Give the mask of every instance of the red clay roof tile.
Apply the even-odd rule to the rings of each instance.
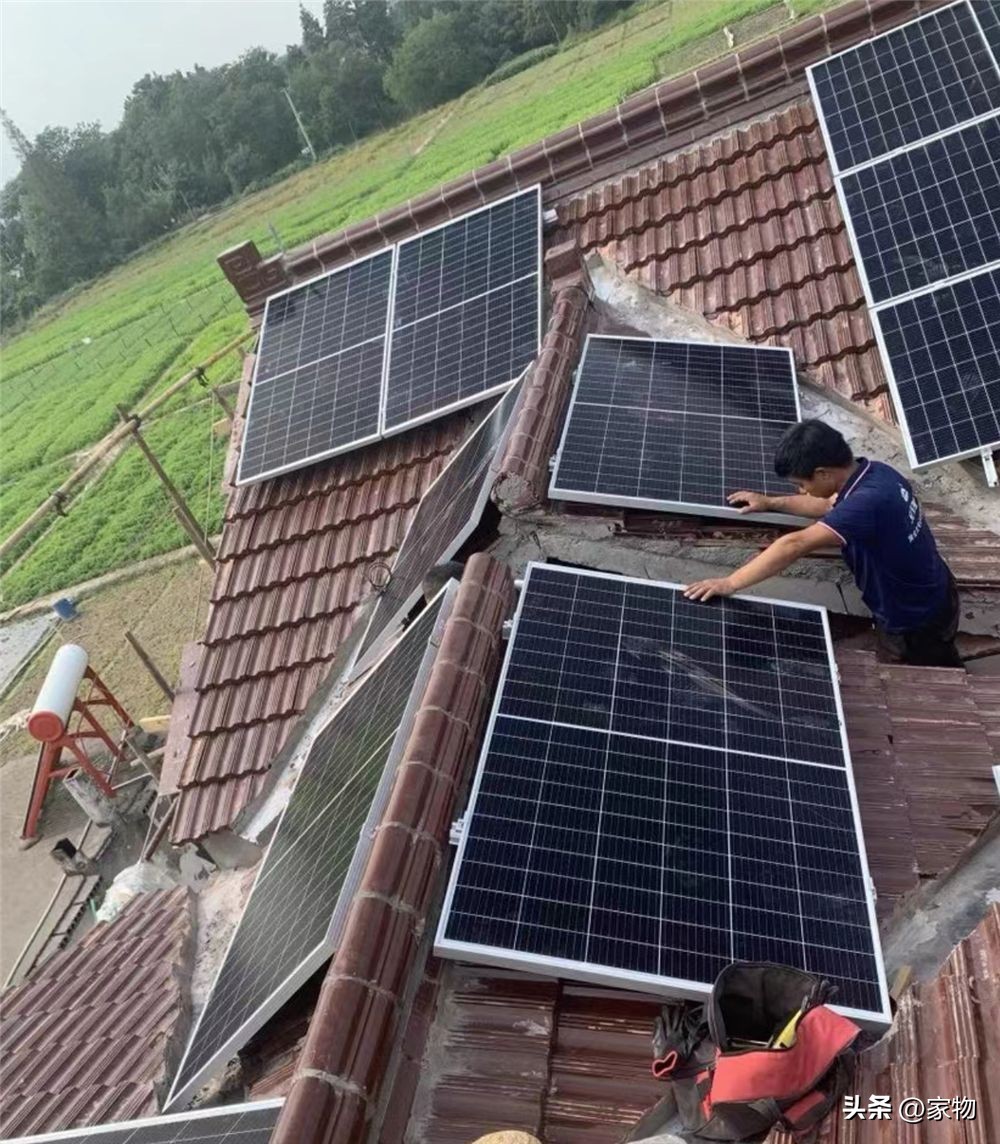
[[[28,980],[4,994],[0,1030],[4,1053],[0,1067],[0,1131],[5,1135],[24,1135],[155,1114],[179,1049],[187,1006],[187,986],[192,950],[192,920],[187,890],[153,891],[134,900],[114,922],[98,925],[77,944],[42,964]]]
[[[171,828],[175,844],[229,826],[260,788],[273,759],[285,746],[352,627],[359,606],[371,592],[370,565],[392,559],[421,496],[446,463],[449,452],[468,433],[470,414],[458,413],[408,433],[287,476],[231,490],[218,559],[190,729],[191,749],[182,771],[178,806]]]

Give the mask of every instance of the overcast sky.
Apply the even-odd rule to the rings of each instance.
[[[107,131],[118,123],[124,101],[134,83],[146,73],[188,70],[196,64],[212,66],[230,61],[252,46],[262,46],[278,52],[299,39],[298,0],[0,0],[0,103],[30,139],[48,125],[73,126],[79,122],[99,121]],[[3,182],[15,174],[17,161],[4,137],[0,167]],[[306,0],[306,6],[319,13],[322,0]]]

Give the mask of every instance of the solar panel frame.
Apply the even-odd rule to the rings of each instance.
[[[136,1120],[107,1123],[1,1140],[0,1144],[170,1144],[188,1142],[192,1144],[224,1144],[225,1140],[237,1144],[266,1144],[284,1104],[284,1097],[232,1105],[226,1105]],[[212,1130],[218,1123],[247,1115],[265,1122],[258,1127],[227,1134],[212,1134]],[[195,1127],[185,1134],[185,1125]],[[253,1139],[246,1140],[253,1131]]]
[[[422,514],[434,512],[434,499],[449,482],[462,458],[475,444],[480,435],[489,432],[491,419],[500,415],[504,404],[513,394],[513,407],[506,418],[495,447],[486,465],[480,487],[465,523],[459,528],[425,571],[453,557],[478,527],[499,470],[498,463],[512,431],[523,394],[525,371],[490,410],[448,462],[425,493],[394,559],[392,570],[393,576],[409,552],[409,548],[418,537]],[[419,582],[397,604],[388,617],[380,615],[379,608],[382,598],[378,596],[348,675],[353,679],[364,673],[373,662],[391,633],[411,611],[422,594]],[[370,635],[376,628],[380,628],[380,635],[368,645]]]
[[[761,346],[692,339],[655,339],[606,334],[588,334],[574,380],[574,385],[564,422],[549,487],[549,499],[618,507],[629,507],[647,510],[711,516],[785,525],[793,524],[800,518],[780,513],[742,513],[739,509],[723,504],[709,504],[693,501],[671,501],[613,493],[604,493],[575,489],[569,484],[560,484],[560,466],[581,389],[580,383],[591,344],[601,341],[664,343],[707,347],[722,350],[730,348],[787,356],[797,422],[801,420],[801,405],[796,376],[794,352],[786,347]],[[751,424],[758,419],[744,418]]]
[[[817,72],[834,61],[856,53],[861,49],[894,36],[899,37],[903,30],[924,21],[939,22],[943,14],[962,8],[971,14],[973,24],[982,38],[983,45],[991,59],[998,78],[1000,78],[1000,63],[973,9],[966,0],[953,0],[953,3],[938,7],[898,26],[876,35],[830,55],[806,68],[806,78],[817,115],[830,167],[835,178],[890,157],[914,145],[938,138],[958,128],[992,117],[1000,108],[999,104],[986,111],[966,117],[932,132],[911,138],[898,145],[858,161],[841,166],[826,118],[816,76]]]
[[[269,859],[282,838],[282,830],[312,752],[330,728],[352,704],[364,704],[372,674],[360,681],[341,703],[311,741],[290,796],[276,824],[256,874],[242,915],[233,931],[212,982],[208,996],[187,1041],[163,1109],[169,1111],[183,1106],[215,1073],[220,1066],[333,954],[365,866],[374,832],[391,795],[397,764],[407,741],[433,662],[434,654],[457,594],[458,584],[451,580],[428,604],[421,617],[436,610],[435,618],[395,734],[392,738],[358,841],[340,888],[337,904],[321,941],[312,949],[303,952],[294,969],[247,1015],[240,1026],[217,1045],[188,1077],[184,1070],[214,994],[240,934],[240,929],[258,887],[270,874]],[[415,630],[418,620],[384,650],[373,665],[373,672],[392,656]],[[368,758],[379,749],[376,744]]]
[[[953,290],[966,282],[1000,273],[1000,263],[988,267],[980,268],[942,283],[937,283],[923,290],[913,292],[901,298],[896,298],[872,309],[870,316],[894,404],[899,416],[908,461],[912,469],[917,470],[948,461],[957,461],[988,454],[1000,447],[1000,434],[993,440],[987,440],[967,449],[961,449],[929,459],[918,458],[910,426],[910,406],[904,402],[900,389],[900,384],[882,325],[882,314],[891,309],[916,302],[931,295]],[[1000,391],[1000,377],[995,383]],[[1000,396],[995,406],[1000,410]]]
[[[382,333],[342,347],[336,352],[281,371],[259,380],[259,372],[263,356],[258,348],[241,437],[241,444],[235,479],[236,486],[247,485],[278,476],[365,446],[380,439],[381,410],[384,399],[386,362],[391,331],[390,318],[395,277],[396,247],[388,247],[374,251],[332,271],[326,271],[268,296],[261,325],[261,345],[266,334],[269,315],[273,306],[283,298],[341,274],[349,273],[354,267],[386,257],[391,260],[385,321]],[[292,464],[280,465],[244,476],[243,468],[246,455],[247,434],[252,420],[256,400],[261,389],[301,371],[346,355],[380,339],[383,343],[376,431],[327,450],[323,450],[298,459]]]
[[[494,693],[494,699],[463,818],[465,825],[453,860],[434,943],[434,952],[438,956],[622,988],[630,986],[660,995],[704,1000],[710,994],[712,983],[660,976],[642,972],[610,969],[606,966],[496,946],[492,947],[450,939],[445,936],[470,834],[468,826],[474,815],[500,710],[531,576],[536,569],[620,583],[681,590],[682,585],[529,561],[526,569],[508,640],[508,647]],[[865,882],[865,897],[874,958],[876,962],[881,1011],[855,1009],[848,1006],[833,1005],[840,1012],[867,1027],[885,1029],[891,1022],[891,1012],[867,858],[839,686],[839,681],[826,609],[816,605],[747,596],[750,601],[818,613],[822,622],[847,783],[861,872]]]
[[[387,438],[441,417],[450,412],[466,408],[490,397],[503,394],[520,375],[516,374],[503,383],[460,400],[391,426],[387,424],[388,389],[392,365],[393,344],[396,336],[395,319],[397,296],[397,277],[396,270],[402,250],[438,232],[527,195],[533,195],[536,200],[536,268],[533,274],[515,280],[519,282],[534,277],[537,283],[536,296],[535,357],[541,346],[543,322],[542,272],[543,260],[543,226],[541,184],[536,184],[531,187],[519,190],[452,219],[420,231],[397,244],[396,249],[388,323],[389,341],[384,364],[382,401],[379,424],[381,436]],[[506,287],[502,286],[476,296],[464,299],[453,307],[464,306]],[[439,310],[418,320],[426,320],[446,311]],[[402,329],[408,329],[417,324],[416,320]]]

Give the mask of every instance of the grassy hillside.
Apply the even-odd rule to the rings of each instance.
[[[220,250],[251,237],[265,254],[276,250],[275,232],[286,247],[361,219],[607,107],[658,79],[727,49],[720,29],[728,24],[740,43],[788,21],[788,7],[773,0],[665,0],[640,7],[632,16],[574,44],[528,70],[412,120],[191,225],[100,280],[46,308],[3,351],[2,420],[0,424],[0,536],[6,536],[53,489],[87,449],[116,423],[115,403],[138,404],[246,327],[238,300],[214,262]],[[129,452],[28,549],[0,580],[3,602],[8,606],[183,543],[182,533],[166,514],[164,496],[138,456]],[[194,509],[211,531],[222,514],[218,482],[222,445],[211,441],[211,426],[219,413],[193,385],[187,395],[175,397],[149,429],[149,438],[173,478],[192,499]],[[235,377],[239,361],[234,356],[209,373],[215,383]],[[796,16],[826,5],[830,0],[794,0]]]

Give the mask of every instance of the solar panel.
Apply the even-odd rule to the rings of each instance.
[[[283,473],[379,438],[383,366],[393,251],[388,249],[315,280],[269,298],[266,307],[236,481],[244,483]]]
[[[888,1001],[824,609],[733,597],[708,605],[686,600],[677,586],[532,563],[525,580],[434,948],[441,955],[672,995],[705,997],[722,967],[737,959],[777,961],[815,972],[836,983],[841,1010],[872,1025],[889,1023]]]
[[[872,314],[884,359],[888,368],[896,402],[907,429],[909,460],[914,467],[975,454],[1000,442],[1000,269],[994,269],[881,308]]]
[[[0,1144],[80,1144],[174,1144],[178,1142],[205,1144],[268,1144],[282,1107],[282,1100],[270,1100],[112,1124],[94,1126],[25,1137],[17,1137]]]
[[[393,303],[392,335],[387,374],[383,430],[387,435],[498,392],[518,376],[536,355],[540,339],[541,226],[540,190],[535,187],[399,244]]]
[[[964,128],[842,178],[842,192],[872,303],[878,303],[1000,260],[1000,118],[995,117]]]
[[[455,584],[445,588],[350,695],[313,742],[255,880],[254,886],[191,1038],[167,1103],[168,1108],[182,1106],[214,1073],[334,951],[370,846],[370,834],[380,819],[390,792],[396,759],[403,748],[430,663],[429,645],[437,626],[450,612]]]
[[[353,672],[356,676],[365,670],[385,639],[405,617],[420,597],[422,582],[432,567],[454,556],[479,524],[497,474],[496,466],[509,432],[522,387],[517,383],[493,408],[453,457],[423,497],[394,561],[390,581],[378,599],[357,652]]]
[[[1000,108],[1000,71],[966,0],[954,4],[934,11],[812,66],[808,73],[835,171],[843,172]]]
[[[788,427],[800,418],[792,352],[779,348],[589,335],[587,339],[548,492],[553,499],[729,516],[740,514],[725,502],[727,494],[743,489],[786,494],[790,488],[773,473],[775,445]],[[757,514],[754,519],[782,519],[773,514]]]

